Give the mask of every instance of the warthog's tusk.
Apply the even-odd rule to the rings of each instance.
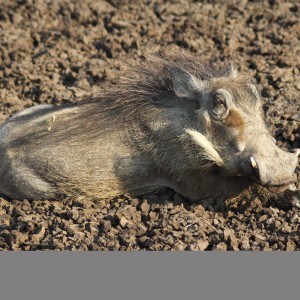
[[[299,156],[300,154],[300,149],[298,148],[297,150],[296,148],[294,152],[296,156]]]
[[[298,189],[296,187],[295,184],[291,184],[288,186],[288,190],[295,191]]]
[[[251,165],[253,169],[257,169],[258,167],[257,163],[256,162],[253,157],[250,157],[250,159]]]
[[[202,148],[205,150],[204,154],[209,160],[214,161],[217,165],[222,166],[224,163],[222,159],[219,154],[214,147],[214,146],[208,139],[208,138],[203,135],[199,132],[195,130],[189,129],[185,129],[186,133],[192,138],[192,140]]]

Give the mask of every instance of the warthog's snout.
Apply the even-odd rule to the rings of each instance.
[[[255,145],[248,145],[240,156],[240,160],[241,174],[252,178],[259,182],[262,185],[266,187],[271,191],[276,193],[282,191],[290,186],[291,190],[293,187],[293,183],[297,180],[295,172],[298,160],[298,157],[300,150],[296,149],[294,153],[289,153],[280,149],[274,144],[268,141],[268,143],[257,143]]]

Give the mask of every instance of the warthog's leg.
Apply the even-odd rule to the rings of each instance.
[[[156,193],[170,186],[168,181],[161,177],[157,175],[158,173],[154,167],[150,159],[146,156],[133,156],[129,155],[129,156],[118,157],[115,162],[115,173],[122,186],[124,190],[129,192],[132,196],[139,196],[145,194],[152,193]]]
[[[49,199],[54,197],[54,193],[50,184],[42,180],[33,170],[26,166],[20,157],[5,143],[6,137],[10,137],[11,130],[14,125],[11,121],[19,117],[30,115],[43,110],[50,109],[52,105],[41,105],[29,108],[16,114],[0,126],[0,193],[10,198],[23,199],[36,199],[40,198],[42,199],[49,198]]]
[[[170,183],[166,180],[161,178],[156,178],[158,179],[149,179],[148,181],[142,182],[135,182],[136,187],[129,187],[129,193],[133,196],[137,197],[146,194],[155,194],[163,191],[167,188],[173,188]]]
[[[13,163],[8,161],[4,157],[4,163],[5,167],[3,169],[3,155],[0,160],[1,161],[0,178],[0,193],[10,198],[15,199],[51,199],[55,197],[54,191],[50,184],[44,181],[30,169],[17,160],[17,161]],[[0,155],[2,155],[1,151]]]

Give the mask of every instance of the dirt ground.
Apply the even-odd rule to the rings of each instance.
[[[79,101],[82,97],[95,94],[101,87],[102,82],[116,80],[121,72],[136,61],[142,53],[157,51],[159,47],[173,43],[202,54],[205,59],[218,67],[231,60],[242,70],[253,76],[262,87],[266,120],[280,147],[289,150],[300,147],[300,5],[298,0],[290,1],[277,0],[261,1],[192,1],[178,0],[168,1],[158,0],[130,1],[112,0],[108,1],[86,0],[79,1],[63,0],[0,0],[0,123],[16,112],[33,105],[48,103],[56,105],[73,101]],[[117,197],[108,201],[92,201],[82,198],[67,199],[58,201],[19,201],[0,198],[0,249],[9,250],[189,250],[300,250],[299,230],[300,218],[299,209],[285,205],[269,196],[265,191],[254,188],[235,199],[229,199],[223,203],[204,202],[195,204],[170,190],[163,194],[145,196],[141,198]],[[282,201],[287,201],[287,194]]]

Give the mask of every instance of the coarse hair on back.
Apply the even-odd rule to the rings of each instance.
[[[169,107],[172,103],[169,102],[176,97],[173,86],[170,70],[173,67],[180,67],[192,74],[200,79],[207,80],[216,77],[220,77],[220,75],[201,60],[200,56],[192,53],[189,51],[173,45],[164,48],[154,54],[146,55],[142,56],[138,64],[134,67],[126,71],[119,79],[118,83],[113,85],[110,83],[105,84],[103,91],[99,93],[96,97],[87,99],[81,103],[84,105],[92,103],[101,107],[105,106],[109,111],[118,111],[126,120],[129,116],[131,119],[140,116],[141,112],[146,110],[149,114],[149,110],[162,107]]]
[[[193,75],[202,80],[208,80],[225,77],[226,69],[220,70],[213,69],[208,63],[204,62],[200,55],[174,45],[170,45],[162,49],[156,53],[142,56],[138,64],[134,67],[129,69],[121,76],[116,84],[108,83],[104,84],[103,89],[96,97],[83,100],[80,105],[85,106],[85,110],[88,115],[98,114],[99,115],[108,113],[108,117],[116,116],[117,123],[127,123],[131,121],[135,122],[139,119],[144,117],[153,115],[159,109],[165,107],[172,107],[174,98],[177,97],[173,88],[172,78],[170,70],[174,67],[181,68]],[[239,76],[234,80],[237,92],[240,86],[245,84],[246,80],[243,76]],[[232,85],[232,79],[227,80],[225,79],[224,84]],[[113,118],[110,122],[112,125]]]
[[[102,90],[94,97],[89,97],[77,103],[69,105],[70,108],[74,107],[79,109],[77,114],[67,114],[55,123],[52,129],[51,133],[41,127],[32,126],[32,130],[27,130],[26,134],[15,141],[18,145],[27,140],[39,142],[39,137],[49,136],[48,140],[42,142],[57,142],[67,139],[75,139],[79,138],[88,139],[99,136],[103,131],[108,130],[113,126],[115,129],[123,127],[132,123],[145,123],[162,108],[167,107],[172,107],[174,98],[176,97],[173,87],[170,69],[173,67],[179,67],[184,69],[191,74],[202,80],[209,80],[224,77],[225,70],[218,71],[213,69],[201,59],[200,55],[191,52],[174,45],[163,48],[156,54],[142,56],[140,62],[134,67],[125,72],[120,78],[116,84],[108,82],[103,84]],[[60,111],[62,107],[55,107],[52,112]]]
[[[138,117],[144,109],[148,113],[149,109],[172,106],[172,101],[176,95],[174,91],[172,80],[171,69],[175,67],[183,69],[201,80],[225,79],[221,81],[223,85],[230,86],[237,91],[248,82],[248,78],[240,74],[233,81],[232,78],[226,78],[227,68],[217,70],[211,67],[208,63],[204,62],[200,55],[174,45],[163,48],[156,53],[142,56],[138,64],[134,67],[126,71],[120,78],[117,84],[113,85],[110,83],[105,84],[103,91],[98,96],[85,100],[82,104],[94,103],[102,107],[103,103],[109,111],[120,110],[121,116],[126,118],[131,116],[131,118]]]

